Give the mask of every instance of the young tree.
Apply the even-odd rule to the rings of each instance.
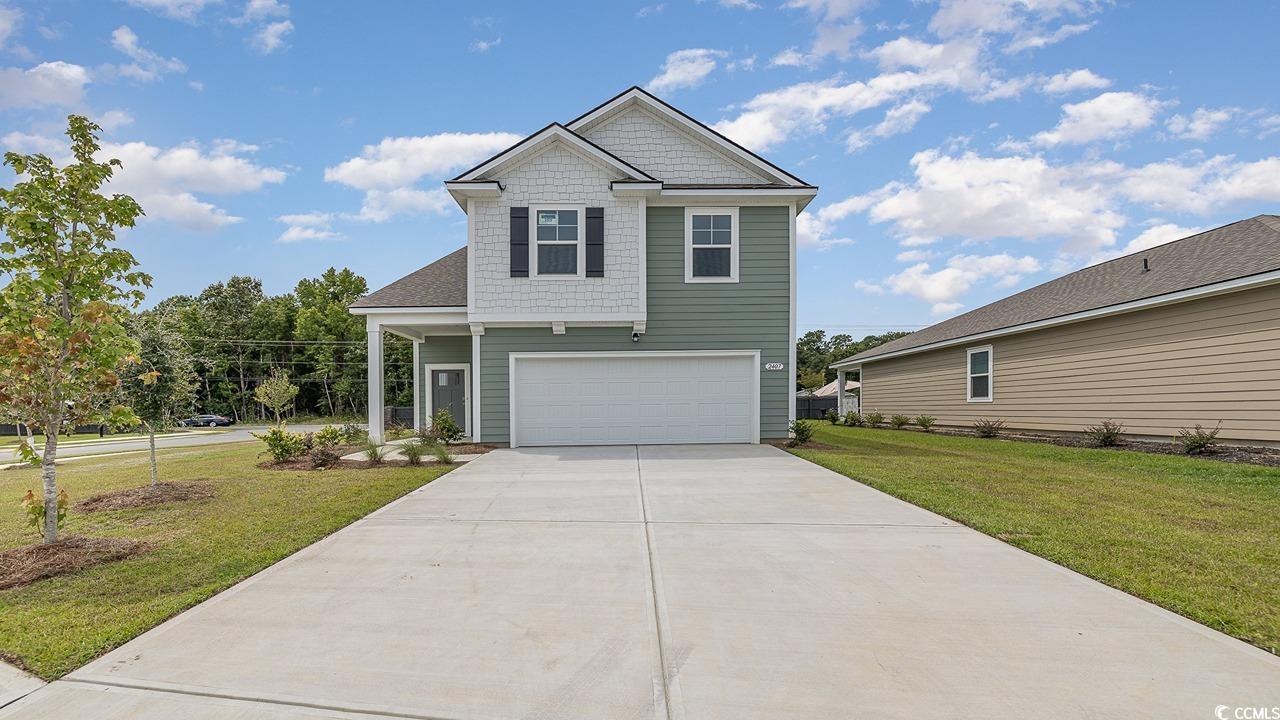
[[[281,411],[285,409],[293,402],[299,391],[298,387],[290,382],[288,372],[274,367],[271,376],[256,387],[254,393],[254,398],[274,412],[276,424],[281,425]]]
[[[117,160],[95,162],[100,128],[82,116],[70,115],[67,132],[74,161],[60,169],[47,156],[6,153],[3,162],[25,179],[8,189],[0,188],[0,274],[9,281],[0,291],[0,413],[43,427],[46,436],[42,458],[45,544],[56,542],[58,529],[58,494],[55,465],[59,435],[64,422],[119,422],[129,413],[121,407],[108,410],[103,406],[116,395],[119,369],[137,348],[120,321],[143,299],[142,287],[150,287],[150,277],[136,269],[138,263],[129,252],[114,246],[116,228],[133,226],[143,209],[129,196],[98,193],[121,163]],[[24,455],[34,457],[34,449],[25,445]]]
[[[190,411],[195,399],[196,381],[191,354],[186,343],[175,330],[169,318],[158,312],[153,311],[135,316],[125,324],[139,345],[136,361],[130,366],[121,383],[122,394],[133,412],[141,422],[149,437],[151,469],[151,484],[154,488],[158,482],[155,437],[156,433],[173,427],[179,416]]]

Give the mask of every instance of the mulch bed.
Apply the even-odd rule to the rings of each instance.
[[[1189,457],[1197,457],[1235,463],[1274,467],[1280,467],[1280,449],[1254,446],[1219,445],[1202,454],[1188,455],[1172,442],[1160,442],[1140,440],[1123,440],[1120,445],[1111,447],[1099,447],[1083,436],[1038,434],[1018,431],[1003,431],[995,440],[1011,440],[1080,448],[1114,450]],[[933,434],[963,437],[976,437],[975,433],[959,428],[934,428]],[[840,451],[848,449],[812,442],[801,447],[805,448]],[[924,432],[913,428],[902,428],[907,431]],[[785,443],[775,443],[780,447],[785,447]]]
[[[139,555],[150,549],[147,543],[123,538],[92,538],[80,536],[68,536],[51,545],[30,545],[0,552],[0,590],[20,587],[40,580]]]
[[[153,487],[149,485],[110,492],[93,496],[76,504],[74,510],[84,513],[145,507],[171,502],[202,500],[213,497],[215,490],[211,484],[203,482],[162,482]]]
[[[318,471],[331,468],[354,469],[368,469],[382,467],[400,467],[409,466],[406,460],[385,460],[379,463],[372,463],[367,461],[341,460],[327,467],[314,467],[310,459],[305,456],[280,463],[268,460],[258,464],[258,468],[273,470],[306,471]],[[495,449],[495,445],[469,443],[449,446],[450,455],[455,456],[466,454],[483,454]],[[334,449],[339,457],[362,451],[359,446],[344,446]],[[423,461],[423,465],[434,464],[434,458],[428,454]]]

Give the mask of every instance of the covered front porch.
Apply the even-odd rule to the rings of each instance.
[[[432,416],[441,409],[448,410],[469,439],[478,439],[478,419],[473,398],[478,397],[476,372],[478,348],[471,326],[467,323],[465,310],[453,308],[379,309],[352,309],[366,318],[368,361],[368,424],[370,439],[380,443],[385,442],[387,427],[386,378],[386,341],[389,334],[406,339],[412,344],[412,368],[413,430],[429,429]]]

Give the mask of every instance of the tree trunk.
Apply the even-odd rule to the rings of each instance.
[[[329,410],[329,414],[331,417],[336,415],[334,404],[330,393],[329,382],[327,375],[323,379],[323,387],[327,405]]]
[[[149,423],[146,427],[148,431],[149,439],[150,458],[151,470],[151,485],[154,489],[158,484],[157,460],[156,455],[155,430]]]
[[[58,435],[62,417],[50,417],[45,428],[46,439],[43,451],[42,464],[42,474],[45,516],[44,521],[43,538],[45,544],[52,544],[56,542],[58,537],[57,506],[58,502],[57,493],[55,459],[56,461]]]

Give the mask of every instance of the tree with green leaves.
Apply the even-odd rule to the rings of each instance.
[[[121,382],[123,398],[148,434],[150,453],[152,488],[158,484],[155,434],[174,427],[180,417],[191,412],[194,403],[197,381],[189,348],[173,326],[171,319],[159,311],[140,313],[129,320],[126,325],[139,346],[135,362],[130,365]]]
[[[281,424],[281,412],[289,407],[294,401],[300,389],[290,382],[288,372],[277,368],[273,368],[270,377],[261,382],[255,389],[253,398],[274,412],[277,427]]]
[[[118,425],[130,415],[126,408],[107,406],[116,396],[119,373],[138,348],[122,321],[143,300],[143,287],[150,287],[150,277],[139,271],[131,253],[115,246],[116,228],[132,227],[143,212],[137,201],[126,195],[105,196],[98,191],[121,165],[117,159],[97,163],[99,126],[76,114],[67,118],[72,163],[60,168],[44,154],[24,155],[7,151],[3,160],[21,179],[11,188],[0,188],[0,273],[9,281],[0,291],[0,413],[43,428],[46,440],[39,461],[42,468],[45,544],[55,543],[58,535],[58,491],[55,465],[59,435],[65,423],[107,422]],[[37,459],[34,448],[24,443],[20,452],[31,460]]]
[[[366,349],[348,343],[364,342],[366,335],[363,319],[350,313],[347,306],[368,292],[366,280],[349,269],[337,270],[331,267],[318,278],[300,280],[295,289],[299,307],[295,329],[295,338],[304,342],[303,357],[312,367],[311,377],[320,381],[328,414],[335,415],[345,410],[344,401],[348,395],[362,392],[366,389],[360,382],[365,378]]]

